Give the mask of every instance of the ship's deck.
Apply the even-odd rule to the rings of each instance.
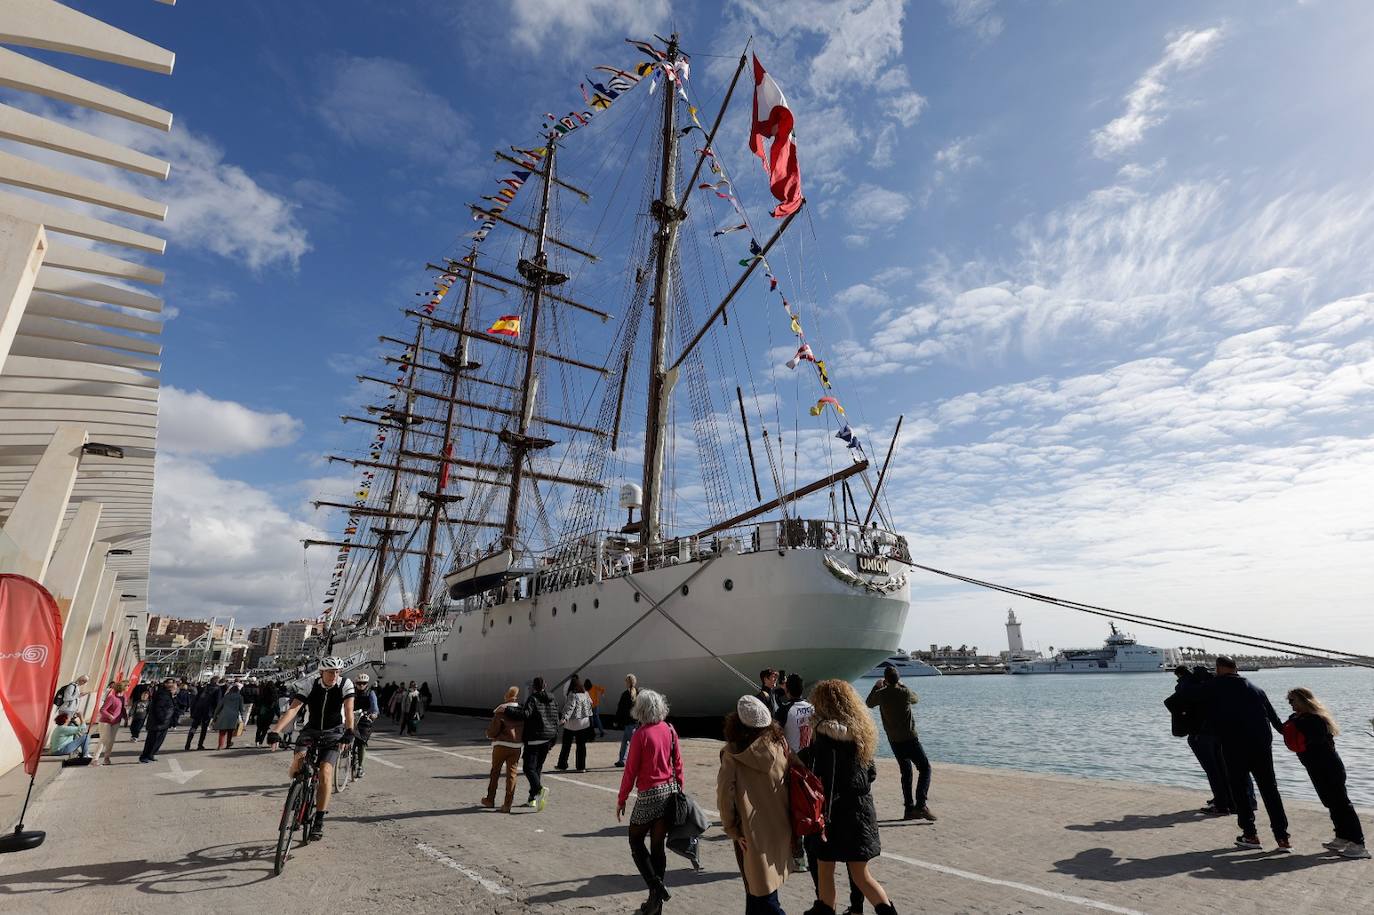
[[[27,826],[48,831],[47,843],[35,851],[0,857],[0,910],[18,912],[145,913],[199,911],[258,913],[300,903],[348,911],[401,911],[413,913],[632,912],[644,894],[613,811],[620,771],[611,767],[617,734],[590,745],[588,773],[550,773],[551,799],[545,812],[519,811],[510,817],[478,807],[490,759],[480,720],[437,714],[429,715],[418,738],[377,738],[366,779],[335,799],[325,842],[297,850],[282,877],[271,878],[272,845],[285,784],[286,755],[245,746],[222,752],[181,753],[182,732],[171,734],[157,765],[137,765],[135,744],[121,739],[114,768],[60,770],[47,762]],[[946,765],[937,759],[931,801],[938,823],[901,822],[897,766],[882,759],[876,789],[884,854],[872,867],[901,910],[964,913],[1080,912],[1155,913],[1273,913],[1374,911],[1374,864],[1325,856],[1319,844],[1332,833],[1325,812],[1313,805],[1288,803],[1297,855],[1233,849],[1234,821],[1200,816],[1203,792]],[[713,913],[740,912],[742,887],[727,841],[715,826],[704,836],[704,874],[695,875],[670,853],[670,911]],[[719,742],[684,740],[688,789],[712,809]],[[0,779],[1,827],[10,827],[24,792],[18,770]],[[781,892],[787,912],[802,912],[812,900],[809,878],[793,874]]]

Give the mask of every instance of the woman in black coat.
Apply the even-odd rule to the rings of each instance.
[[[815,740],[798,754],[820,779],[826,795],[826,828],[824,841],[818,836],[807,837],[807,853],[817,864],[818,900],[809,912],[815,915],[834,915],[836,899],[834,881],[836,863],[845,862],[852,885],[874,906],[877,915],[897,915],[885,891],[870,872],[868,862],[881,854],[877,816],[870,787],[877,774],[873,760],[878,738],[876,728],[862,699],[850,684],[841,680],[826,680],[816,684],[811,695]]]

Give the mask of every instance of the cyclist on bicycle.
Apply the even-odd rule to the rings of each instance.
[[[307,723],[297,738],[298,749],[293,758],[289,774],[294,778],[306,755],[304,747],[313,741],[319,746],[318,763],[319,782],[317,793],[315,818],[310,831],[311,839],[322,839],[324,819],[332,792],[333,772],[341,750],[353,741],[354,733],[354,687],[351,681],[342,676],[343,660],[330,656],[319,663],[319,673],[308,692],[297,692],[292,698],[288,708],[267,734],[267,742],[275,751],[283,729],[295,719],[302,707],[307,709]]]
[[[364,776],[363,767],[368,739],[370,738],[375,720],[379,715],[380,707],[376,691],[371,688],[370,677],[366,672],[358,675],[355,682],[354,703],[356,714],[355,756],[357,761],[354,778],[360,779]]]

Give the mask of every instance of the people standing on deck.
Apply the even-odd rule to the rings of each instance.
[[[777,670],[769,668],[760,671],[759,678],[761,686],[755,696],[768,707],[771,716],[777,712],[778,703],[775,691],[779,680],[779,674]]]
[[[879,707],[887,738],[900,767],[905,820],[925,819],[932,822],[937,819],[929,809],[927,801],[931,780],[931,767],[918,736],[911,707],[919,701],[917,694],[900,681],[900,675],[895,667],[887,666],[882,679],[874,684],[865,702],[869,708]],[[912,790],[913,764],[919,775],[916,783],[914,798]]]
[[[616,816],[618,822],[622,820],[631,788],[636,791],[636,801],[630,817],[629,836],[632,858],[649,889],[649,897],[639,910],[642,915],[658,915],[670,895],[663,882],[666,871],[666,838],[672,823],[672,796],[683,784],[683,764],[676,732],[665,720],[670,710],[666,698],[653,690],[639,690],[632,713],[638,724],[632,739],[617,799]]]
[[[172,722],[175,710],[175,696],[179,690],[179,685],[175,678],[167,677],[154,693],[149,702],[147,718],[145,723],[147,731],[142,751],[139,758],[139,763],[150,763],[155,761]]]
[[[87,676],[83,675],[61,687],[54,698],[54,705],[59,713],[66,713],[69,717],[77,714],[81,706],[82,697],[90,693],[84,689],[89,681]]]
[[[108,686],[97,715],[101,739],[101,744],[97,751],[95,765],[112,764],[112,754],[119,723],[124,715],[125,701],[124,697],[125,683],[118,681],[111,681]]]
[[[637,724],[633,717],[632,711],[638,694],[637,677],[633,674],[627,674],[625,678],[625,689],[618,700],[616,715],[616,723],[621,729],[622,734],[616,763],[616,767],[624,767],[629,744]]]
[[[1328,849],[1346,858],[1369,860],[1371,856],[1365,845],[1363,830],[1346,788],[1346,769],[1336,748],[1334,739],[1340,732],[1332,714],[1310,689],[1300,687],[1289,691],[1286,698],[1294,712],[1283,725],[1285,744],[1294,752],[1307,771],[1320,800],[1328,810],[1334,827],[1334,840],[1322,844]]]
[[[586,750],[587,740],[591,732],[591,724],[592,706],[579,677],[575,673],[569,684],[569,692],[560,717],[563,728],[562,746],[556,768],[560,771],[566,771],[569,766],[570,749],[576,744],[576,771],[580,773],[586,771]]]
[[[777,895],[788,874],[793,842],[788,785],[789,747],[781,729],[762,702],[754,696],[742,696],[724,724],[725,747],[721,751],[716,790],[720,822],[725,833],[730,837],[746,888],[745,915],[784,915]]]
[[[1246,778],[1253,777],[1269,818],[1279,852],[1292,852],[1286,815],[1276,782],[1272,754],[1273,731],[1282,732],[1282,724],[1264,691],[1239,675],[1234,660],[1223,655],[1216,658],[1216,675],[1206,686],[1205,695],[1208,717],[1216,726],[1233,798],[1238,799],[1246,794]],[[1240,803],[1236,811],[1242,834],[1235,840],[1238,847],[1256,849],[1263,847],[1257,835],[1255,813],[1248,804]]]
[[[1210,721],[1205,700],[1205,685],[1212,677],[1212,673],[1200,666],[1191,670],[1181,665],[1174,670],[1177,680],[1174,692],[1164,702],[1171,714],[1171,729],[1174,736],[1184,736],[1207,777],[1212,796],[1202,811],[1211,816],[1234,816],[1236,805],[1233,800],[1225,763],[1222,757],[1220,742]],[[1246,780],[1247,796],[1246,802],[1252,810],[1257,806],[1252,781],[1248,776]]]
[[[128,713],[130,734],[131,740],[137,741],[140,737],[146,720],[150,689],[145,685],[141,685],[133,691]]]
[[[881,853],[877,817],[870,788],[877,772],[873,761],[879,735],[862,699],[849,683],[831,678],[817,683],[810,694],[814,707],[815,737],[810,746],[801,751],[800,758],[819,777],[826,795],[827,822],[825,834],[806,837],[807,854],[817,862],[818,900],[807,915],[835,915],[835,864],[845,862],[852,884],[873,904],[878,915],[895,915],[895,909],[884,890],[870,872],[868,862]]]
[[[553,698],[546,690],[544,677],[534,677],[531,692],[520,712],[521,718],[524,722],[523,741],[523,769],[528,785],[529,797],[526,805],[541,812],[546,805],[548,793],[542,782],[543,768],[557,733],[559,714]]]
[[[781,703],[774,717],[780,726],[790,749],[794,754],[810,744],[812,737],[812,720],[814,713],[814,706],[804,698],[804,680],[799,674],[793,673],[787,676],[785,683],[785,701]]]
[[[199,727],[199,736],[196,749],[203,750],[207,731],[219,703],[220,694],[212,680],[200,689],[190,710],[190,725],[184,749],[188,751]]]
[[[594,684],[590,678],[585,678],[583,685],[591,705],[591,714],[590,718],[596,739],[604,739],[605,735],[599,711],[600,705],[606,691],[605,687]]]
[[[218,733],[218,749],[232,748],[232,742],[243,719],[245,704],[240,687],[236,684],[231,684],[217,705],[214,715],[214,726]]]
[[[495,806],[495,798],[500,776],[504,768],[506,779],[504,801],[499,811],[510,814],[516,790],[517,768],[523,745],[524,721],[520,715],[519,686],[509,686],[502,703],[493,710],[493,718],[487,732],[492,748],[491,766],[487,791],[481,802],[483,807],[491,808]]]
[[[267,733],[277,716],[277,691],[275,685],[269,682],[260,687],[258,696],[253,708],[252,719],[255,726],[254,746],[263,747]]]

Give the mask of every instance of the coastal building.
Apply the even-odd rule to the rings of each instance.
[[[162,254],[166,241],[128,225],[128,216],[161,222],[167,206],[127,189],[126,173],[165,180],[170,164],[100,136],[105,129],[170,130],[173,114],[68,71],[74,56],[166,75],[173,70],[175,54],[55,0],[5,0],[0,27],[0,79],[16,100],[0,108],[0,133],[9,143],[0,156],[0,184],[22,191],[0,190],[0,568],[40,582],[59,606],[63,639],[57,670],[59,684],[85,675],[95,682],[129,672],[144,657],[155,458],[163,301],[137,287],[163,283],[163,272],[143,262],[147,254]],[[0,775],[20,762],[23,750],[5,715],[0,717]],[[98,7],[117,17],[122,4],[104,4]]]
[[[299,657],[305,653],[307,640],[319,632],[319,623],[315,620],[296,620],[287,623],[280,628],[276,654],[282,657],[291,658]]]

